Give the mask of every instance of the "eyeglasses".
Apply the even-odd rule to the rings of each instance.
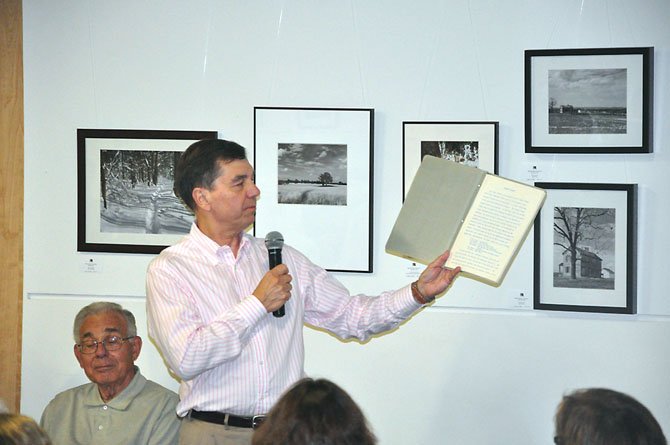
[[[91,339],[86,340],[76,345],[83,354],[92,354],[97,352],[98,345],[102,345],[107,351],[112,351],[119,350],[124,342],[135,337],[136,336],[129,336],[124,338],[115,335],[106,337],[100,341]]]

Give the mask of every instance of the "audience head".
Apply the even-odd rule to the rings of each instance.
[[[138,358],[142,344],[141,338],[137,334],[135,318],[131,312],[124,309],[118,304],[109,302],[95,302],[81,309],[75,318],[73,331],[75,340],[74,352],[77,359],[89,379],[100,387],[104,386],[108,388],[106,394],[111,397],[125,388],[132,380],[135,374],[134,361]]]
[[[18,414],[0,413],[0,445],[52,445],[48,436],[32,418]]]
[[[576,390],[564,397],[558,407],[555,419],[555,443],[561,445],[667,445],[666,440],[659,424],[648,409],[635,399],[625,394],[610,389],[594,388]]]
[[[340,387],[328,380],[307,378],[300,381],[284,394],[271,410],[266,419],[255,432],[252,441],[253,445],[370,445],[376,444],[376,438],[369,428],[362,411],[349,395]]]
[[[226,164],[235,160],[246,160],[246,149],[235,142],[219,139],[206,139],[191,144],[181,156],[176,166],[174,176],[174,192],[191,210],[195,211],[196,207],[192,194],[195,187],[211,189],[214,182],[220,174],[221,164]]]

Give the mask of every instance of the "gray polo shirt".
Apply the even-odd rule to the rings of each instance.
[[[117,445],[130,444],[164,445],[177,444],[180,421],[176,414],[177,394],[143,377],[138,370],[128,387],[107,403],[102,400],[96,384],[90,383],[61,392],[48,404],[43,413],[40,424],[49,435],[54,445]]]

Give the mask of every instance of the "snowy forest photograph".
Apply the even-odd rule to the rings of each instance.
[[[479,141],[421,141],[421,159],[429,155],[474,167],[479,167]]]
[[[188,233],[193,218],[192,214],[173,193],[174,172],[176,163],[181,155],[180,151],[116,150],[102,149],[100,153],[100,232],[113,233],[182,234]]]
[[[616,209],[609,208],[563,207],[554,207],[554,254],[553,283],[554,287],[594,289],[614,289],[615,279],[615,253]]]
[[[281,143],[278,143],[278,194],[277,199],[279,204],[329,205],[336,206],[347,206],[347,144]]]

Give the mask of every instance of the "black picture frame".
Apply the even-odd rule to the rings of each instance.
[[[651,153],[653,128],[653,47],[630,47],[624,48],[539,49],[525,51],[525,152],[530,153],[608,153]]]
[[[498,174],[499,121],[403,121],[403,202],[424,155],[431,155],[476,167],[493,174]],[[461,159],[455,158],[457,154]]]
[[[256,106],[254,110],[254,164],[257,184],[261,191],[253,230],[255,235],[263,236],[271,231],[278,231],[283,234],[285,241],[305,254],[315,263],[330,271],[339,272],[372,273],[373,269],[373,228],[374,110],[370,108],[317,108]],[[317,181],[323,176],[324,182]]]
[[[547,197],[543,208],[536,218],[534,229],[534,308],[539,310],[636,314],[637,279],[637,184],[568,183],[538,182],[534,186],[547,189]]]
[[[197,140],[217,138],[217,131],[149,130],[117,129],[77,129],[77,213],[77,251],[146,254],[156,254],[186,234],[193,219],[192,214],[174,194],[169,180],[179,154]],[[144,230],[141,220],[144,211]]]

